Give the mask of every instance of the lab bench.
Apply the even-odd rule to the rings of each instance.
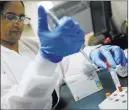
[[[102,71],[98,73],[98,75],[102,83],[103,87],[103,89],[102,90],[95,93],[78,101],[76,102],[75,102],[73,97],[67,85],[63,85],[61,89],[60,96],[60,101],[56,109],[57,110],[76,110],[83,109],[87,110],[91,109],[95,110],[99,110],[99,109],[98,105],[103,101],[104,101],[106,97],[105,98],[105,93],[109,92],[112,93],[116,90],[112,79],[110,73],[107,71]],[[119,77],[119,79],[121,83],[122,87],[127,87],[128,85],[128,77],[122,78],[123,77]]]

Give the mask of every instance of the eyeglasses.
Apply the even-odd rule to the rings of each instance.
[[[3,15],[6,20],[13,23],[17,23],[19,21],[24,24],[26,25],[30,23],[31,18],[26,17],[22,16],[20,16],[13,14],[7,14],[9,13],[6,14],[0,13],[0,15]]]

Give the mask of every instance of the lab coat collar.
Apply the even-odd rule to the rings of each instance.
[[[2,52],[13,53],[11,52],[15,53],[16,53],[16,52],[5,47],[1,45],[1,52]]]

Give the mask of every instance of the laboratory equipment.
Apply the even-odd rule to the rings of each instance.
[[[91,43],[91,45],[95,45],[102,44],[104,43],[105,45],[104,39],[105,41],[105,38],[109,37],[110,25],[111,9],[110,5],[110,1],[91,1],[90,4],[91,14],[92,24],[94,35],[95,37]]]
[[[117,75],[115,70],[112,68],[111,67],[108,63],[107,61],[106,63],[107,67],[110,73],[116,88],[120,93],[122,91],[120,82]]]
[[[127,87],[122,87],[123,91],[122,92],[118,92],[117,90],[114,92],[109,96],[100,104],[99,103],[99,108],[103,110],[107,110],[105,109],[110,110],[114,110],[112,109],[117,110],[127,110],[127,106],[128,102],[127,98],[128,94],[127,89],[128,91]]]
[[[128,39],[127,30],[128,30],[126,26],[126,19],[125,21],[121,27],[121,34],[118,30],[115,24],[116,24],[116,20],[115,22],[113,18],[112,20],[112,16],[116,16],[114,15],[116,14],[111,12],[115,12],[115,8],[112,7],[111,2],[112,1],[91,1],[90,3],[91,15],[92,21],[92,25],[95,36],[94,41],[93,39],[92,45],[96,45],[102,43],[100,44],[116,45],[120,46],[123,50],[124,49],[128,48]],[[104,42],[104,38],[110,38],[111,40],[111,42]],[[125,31],[123,34],[123,28],[125,28],[124,31]]]
[[[92,23],[93,27],[94,35],[97,37],[102,34],[106,37],[110,36],[109,35],[110,27],[109,22],[111,15],[111,10],[110,1],[91,1],[90,3],[91,13]]]
[[[59,23],[59,20],[51,11],[47,10],[47,13],[49,17],[52,21],[54,24],[55,22],[55,25]],[[93,64],[96,70],[97,70],[99,69],[95,66],[97,65],[94,65],[87,55],[83,50],[84,44],[83,44],[81,49],[80,50],[80,51],[85,58],[92,64]]]

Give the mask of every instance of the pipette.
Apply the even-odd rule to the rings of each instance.
[[[47,14],[51,19],[53,23],[58,24],[59,23],[59,19],[51,11],[47,10]],[[92,62],[87,55],[83,50],[81,47],[80,51],[82,54],[91,64],[94,65],[95,68],[96,70],[99,71],[99,69],[97,68],[97,66],[92,63]],[[83,48],[84,46],[82,46]],[[84,44],[83,44],[84,45]]]
[[[107,61],[106,64],[106,65],[108,69],[109,70],[114,83],[117,90],[120,92],[122,91],[122,88],[120,82],[116,73],[114,69],[112,68],[111,67]]]

